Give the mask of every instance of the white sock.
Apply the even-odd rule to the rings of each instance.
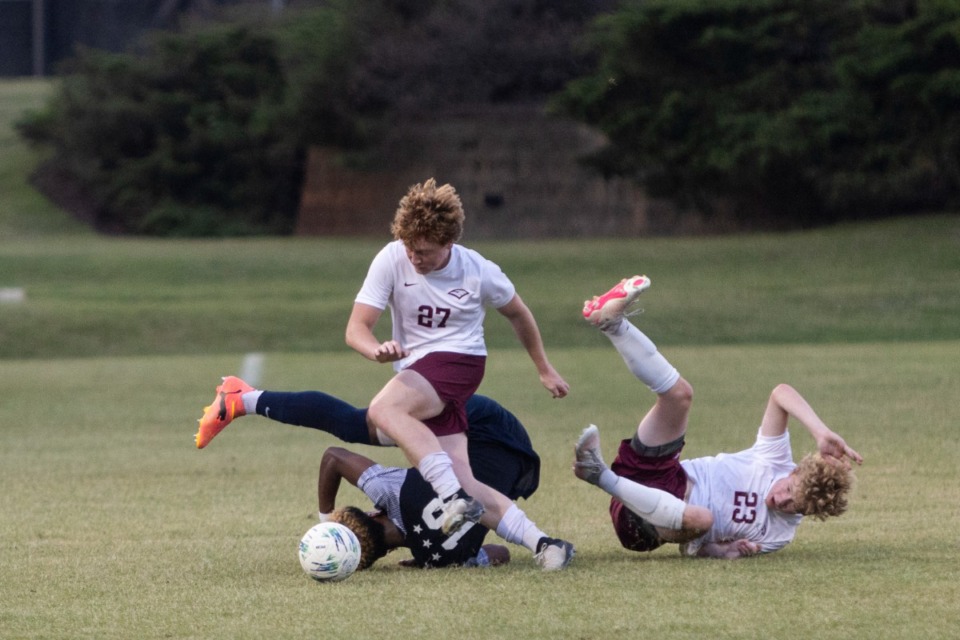
[[[636,377],[653,391],[659,394],[666,392],[679,380],[680,374],[659,352],[656,346],[646,335],[625,318],[617,327],[604,332],[622,357],[628,368]]]
[[[243,403],[245,414],[252,415],[256,413],[256,407],[260,397],[264,391],[260,390],[255,390],[249,392],[243,393],[241,397]]]
[[[441,500],[445,501],[460,490],[461,486],[454,472],[451,459],[445,451],[430,453],[423,457],[418,465],[418,469],[425,480],[429,482]]]
[[[682,526],[682,518],[686,503],[672,495],[662,490],[648,487],[617,475],[608,469],[600,475],[599,485],[603,490],[620,500],[628,509],[653,525],[673,530],[680,530]]]
[[[540,539],[546,536],[526,515],[517,505],[513,504],[505,513],[498,524],[496,530],[498,536],[510,543],[524,546],[534,552]]]

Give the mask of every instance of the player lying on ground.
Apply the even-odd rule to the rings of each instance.
[[[197,447],[203,448],[235,418],[255,413],[279,422],[321,430],[347,442],[383,446],[393,444],[366,421],[367,409],[355,407],[344,401],[319,391],[289,392],[257,390],[239,378],[228,376],[218,388],[214,400],[205,410],[196,438]],[[512,499],[529,498],[539,486],[540,460],[522,423],[499,403],[485,396],[475,395],[467,401],[468,433],[468,453],[472,463],[477,461],[477,479]],[[565,547],[515,516],[524,512],[513,504],[499,521],[486,513],[480,521],[490,526],[505,540],[526,546],[535,552],[538,563],[546,570],[562,568],[569,562]],[[475,558],[488,528],[470,523],[464,527],[471,532],[462,543],[458,533],[451,535],[453,549],[443,548],[441,559],[429,565],[461,564]],[[403,502],[423,509],[435,495],[431,489],[424,494],[422,477],[413,470],[400,469],[387,475],[390,480],[412,471]],[[400,546],[396,533],[390,535],[390,525],[402,537],[408,530],[401,524],[392,524],[388,512],[380,520],[394,544],[390,549]],[[321,504],[328,504],[327,511],[321,510],[321,519],[329,518],[334,502],[321,499]],[[360,475],[354,478],[345,465],[341,476],[356,485]],[[494,560],[508,554],[503,546],[489,555]],[[323,458],[332,469],[338,459],[328,452]],[[360,520],[354,512],[351,523]],[[395,486],[395,494],[400,495],[400,486]],[[434,536],[437,532],[431,528],[427,533]],[[380,482],[371,480],[371,488]],[[382,556],[372,553],[373,560]]]
[[[583,315],[608,337],[632,373],[658,396],[653,407],[645,414],[632,437],[622,441],[612,466],[608,469],[602,458],[597,426],[586,428],[575,446],[574,472],[578,478],[598,486],[612,496],[609,509],[615,532],[624,548],[647,552],[666,543],[679,543],[684,554],[705,557],[734,558],[779,550],[792,540],[803,515],[822,519],[844,513],[853,478],[849,459],[862,464],[862,457],[826,426],[804,398],[788,384],[777,385],[770,395],[754,446],[742,452],[680,461],[693,393],[692,387],[663,356],[648,337],[624,317],[624,311],[651,283],[645,276],[635,276],[621,282],[610,291],[585,303]],[[805,456],[797,466],[793,460],[787,424],[791,417],[806,428],[815,441],[819,452]]]
[[[488,528],[469,521],[450,536],[441,530],[443,512],[442,503],[430,486],[415,468],[384,467],[367,457],[339,447],[330,447],[324,453],[320,467],[318,483],[318,501],[322,519],[341,523],[351,529],[358,537],[361,547],[361,558],[358,569],[365,569],[394,549],[404,547],[409,549],[413,557],[409,565],[425,568],[453,566],[494,566],[509,562],[510,556],[508,549],[501,545],[483,545]],[[372,502],[376,511],[367,513],[353,505],[334,510],[335,499],[342,479],[361,489]],[[544,541],[540,548],[548,548]]]

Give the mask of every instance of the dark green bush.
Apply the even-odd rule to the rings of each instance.
[[[960,185],[957,164],[960,127],[960,5],[954,2],[843,0],[648,0],[625,2],[620,10],[599,20],[588,45],[599,57],[598,69],[568,85],[554,107],[605,131],[610,143],[590,160],[605,173],[633,176],[651,192],[710,213],[721,209],[747,222],[784,226],[805,225],[957,204]]]
[[[18,125],[24,136],[53,149],[46,170],[78,182],[95,203],[97,226],[106,230],[152,234],[228,234],[290,231],[294,220],[299,184],[300,143],[285,124],[289,122],[288,87],[274,40],[243,27],[231,27],[184,35],[161,35],[151,42],[143,55],[109,53],[82,49],[63,74],[60,90],[45,112],[28,117]]]
[[[26,137],[53,149],[42,184],[70,181],[69,195],[83,193],[100,229],[166,235],[196,235],[289,232],[294,223],[306,148],[314,144],[338,149],[366,163],[376,162],[375,150],[384,130],[408,113],[428,112],[492,102],[541,100],[585,67],[570,45],[589,19],[614,0],[491,0],[482,4],[466,0],[365,0],[328,0],[302,3],[304,8],[271,15],[261,3],[233,8],[225,15],[181,33],[160,35],[134,53],[120,55],[84,49],[64,71],[61,90],[46,111],[25,117],[19,128]]]

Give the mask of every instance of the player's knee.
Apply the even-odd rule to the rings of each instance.
[[[662,397],[681,409],[688,410],[692,404],[693,398],[693,387],[685,378],[681,377],[678,380]]]
[[[703,532],[709,530],[713,524],[713,517],[711,513],[708,509],[702,507],[691,505],[687,505],[683,515],[682,525],[684,530]]]
[[[389,419],[391,415],[396,415],[396,408],[388,401],[378,399],[374,399],[368,408],[367,415],[367,423],[375,428],[390,434],[390,425],[391,421]]]

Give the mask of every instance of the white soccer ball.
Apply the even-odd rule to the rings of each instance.
[[[332,522],[324,522],[314,526],[304,534],[299,545],[299,557],[302,568],[309,576],[318,581],[337,581],[344,580],[355,572],[359,563],[361,554],[360,544],[355,534],[344,525]]]

